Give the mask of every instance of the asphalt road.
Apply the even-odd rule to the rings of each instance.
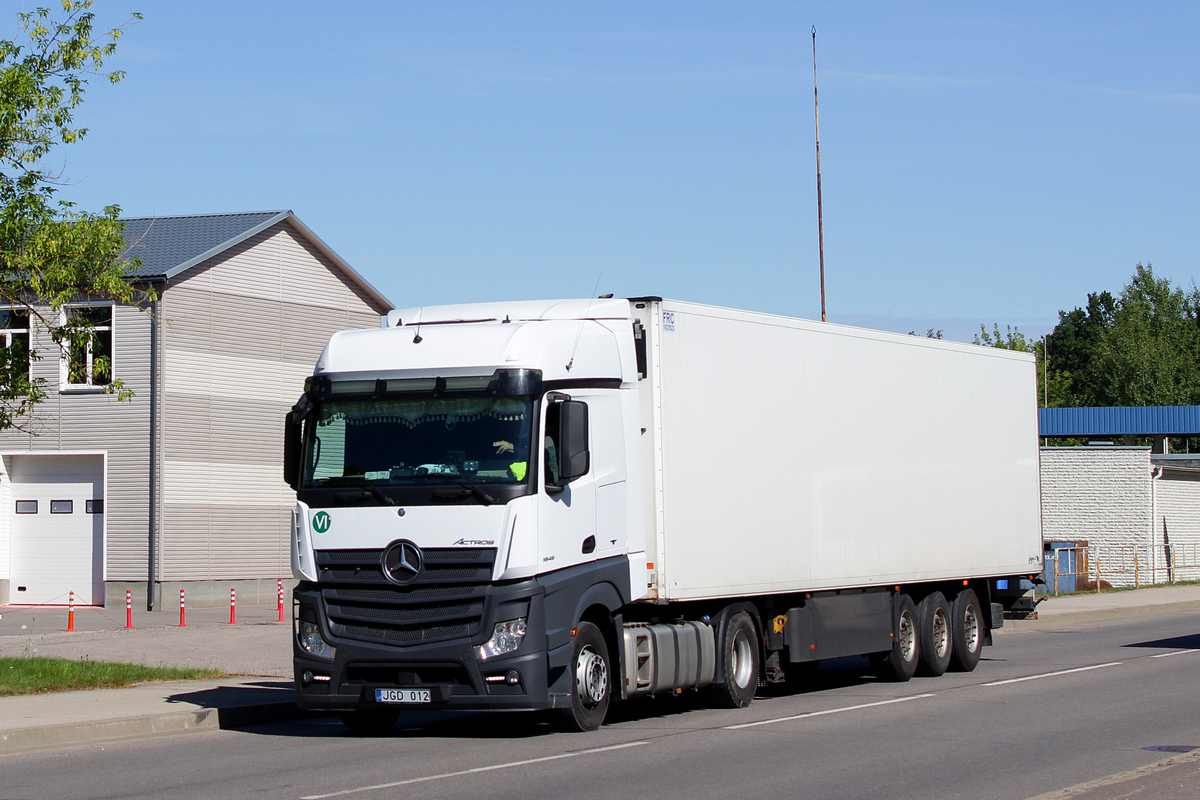
[[[413,711],[386,739],[355,739],[333,718],[0,757],[0,798],[320,798],[487,798],[491,800],[574,797],[621,800],[631,798],[825,797],[830,798],[992,798],[1018,800],[1163,760],[1168,754],[1142,749],[1149,746],[1200,746],[1200,694],[1192,690],[1200,661],[1200,617],[1190,614],[998,636],[975,672],[894,684],[877,684],[857,658],[824,666],[806,692],[768,694],[741,711],[711,710],[688,698],[663,698],[615,707],[609,723],[593,734],[560,734],[534,715],[433,715]]]

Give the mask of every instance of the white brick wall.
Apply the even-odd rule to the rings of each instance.
[[[1045,447],[1040,450],[1043,541],[1087,541],[1099,554],[1102,580],[1115,586],[1134,585],[1133,552],[1139,547],[1139,583],[1167,581],[1161,551],[1158,558],[1159,575],[1155,576],[1153,563],[1145,563],[1151,558],[1153,505],[1150,447],[1101,446],[1097,447],[1062,448]],[[1200,533],[1200,518],[1195,529]]]
[[[1156,573],[1159,581],[1200,579],[1200,470],[1175,469],[1167,468],[1153,481],[1155,514],[1154,538],[1156,542],[1157,566]],[[1168,576],[1165,562],[1165,549],[1163,545],[1169,543],[1172,547],[1174,568]]]

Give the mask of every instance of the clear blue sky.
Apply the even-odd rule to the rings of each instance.
[[[70,183],[61,193],[91,211],[115,202],[131,217],[289,208],[398,306],[520,298],[649,294],[813,318],[820,316],[814,152],[811,27],[817,26],[828,309],[831,321],[897,330],[943,328],[949,338],[969,339],[980,323],[1014,324],[1038,336],[1091,291],[1121,289],[1139,261],[1188,288],[1200,262],[1200,5],[1186,2],[822,3],[782,2],[247,2],[160,0],[98,0],[102,20],[112,25],[137,9],[146,19],[130,28],[111,64],[129,73],[117,88],[95,82],[79,118],[93,133],[56,155]],[[31,0],[8,0],[11,17]]]

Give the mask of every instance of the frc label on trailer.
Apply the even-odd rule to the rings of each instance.
[[[313,516],[312,521],[313,530],[319,534],[325,533],[331,528],[332,520],[330,515],[324,511],[320,511]]]
[[[665,311],[663,313],[663,330],[669,332],[675,332],[675,312]]]

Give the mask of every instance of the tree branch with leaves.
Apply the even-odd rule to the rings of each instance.
[[[18,15],[23,36],[14,41],[0,40],[0,303],[29,320],[31,335],[35,325],[48,332],[57,349],[88,347],[89,322],[63,313],[69,303],[102,299],[122,304],[142,304],[153,298],[152,290],[136,287],[127,277],[139,262],[122,258],[125,247],[118,207],[110,204],[97,214],[76,210],[73,203],[55,197],[63,178],[48,161],[58,147],[80,141],[89,131],[75,124],[75,113],[83,101],[90,78],[120,83],[123,71],[104,72],[104,62],[113,55],[125,27],[142,16],[134,14],[126,25],[97,34],[91,0],[63,0],[57,19],[46,7]],[[27,364],[42,358],[32,334],[24,351],[9,343],[0,354],[0,430],[22,426],[27,414],[46,397],[45,379],[30,377]],[[123,400],[133,396],[118,380],[107,380],[105,388]],[[106,355],[91,363],[98,376],[111,375],[111,364]]]

